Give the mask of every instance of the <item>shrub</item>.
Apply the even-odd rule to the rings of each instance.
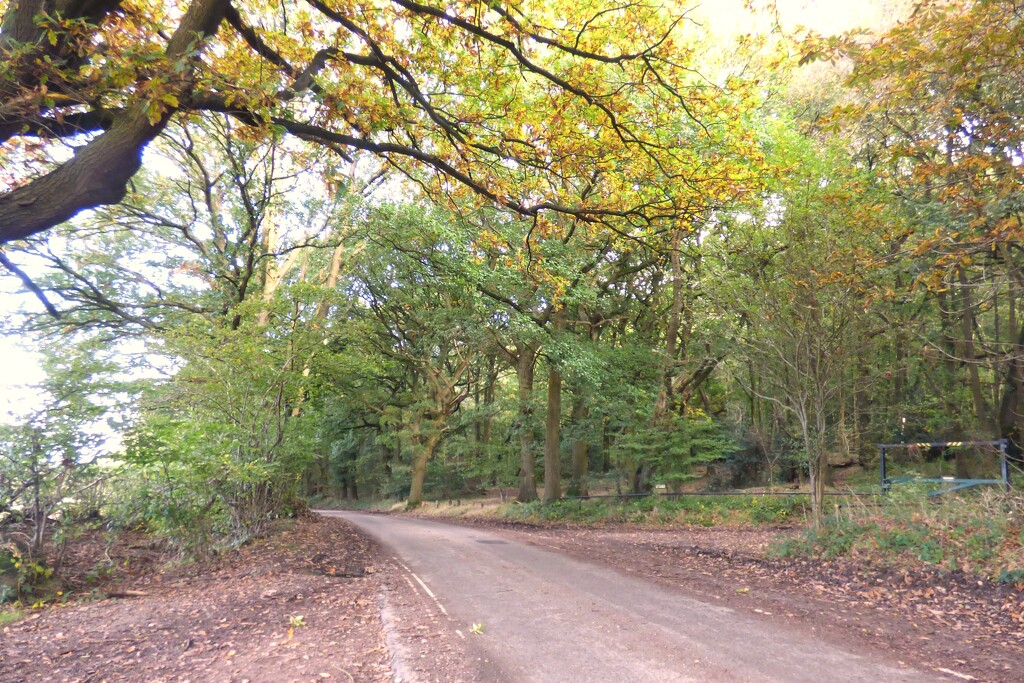
[[[786,557],[809,555],[832,559],[849,554],[861,539],[872,535],[878,530],[874,524],[853,522],[849,520],[842,519],[828,521],[818,528],[809,529],[799,536],[770,547],[769,554],[773,556]]]
[[[829,558],[850,554],[867,557],[886,564],[901,566],[936,566],[967,571],[1007,583],[1017,583],[1024,580],[1024,545],[1021,541],[1021,518],[1016,512],[1022,504],[1020,493],[1003,493],[991,490],[968,492],[956,497],[928,498],[922,490],[906,487],[883,501],[880,507],[847,507],[836,519],[818,529],[808,530],[799,537],[776,546],[772,551],[781,556],[806,555]]]

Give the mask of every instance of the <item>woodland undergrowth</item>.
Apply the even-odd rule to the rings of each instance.
[[[964,493],[960,495],[927,496],[924,490],[915,485],[896,488],[879,502],[873,504],[857,503],[839,506],[823,525],[781,542],[771,549],[772,554],[781,557],[810,556],[832,559],[841,557],[899,567],[928,567],[974,574],[1005,583],[1024,583],[1024,494],[1018,491],[1006,493],[992,489]]]

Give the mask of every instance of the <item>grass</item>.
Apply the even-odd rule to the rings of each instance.
[[[1024,583],[1024,495],[1018,492],[1004,493],[994,489],[978,490],[955,496],[927,497],[923,488],[915,486],[903,486],[895,489],[879,507],[848,506],[837,512],[820,529],[810,529],[800,536],[777,545],[771,551],[778,556],[852,557],[895,566],[929,566],[951,571],[960,570],[1005,583]]]
[[[390,509],[397,503],[397,499],[373,499],[369,498],[356,500],[335,498],[328,496],[312,496],[307,499],[310,509],[370,511],[385,511]]]
[[[930,498],[926,486],[905,485],[896,487],[890,495],[867,502],[854,498],[830,499],[827,521],[818,529],[810,527],[807,497],[734,496],[724,497],[695,496],[653,497],[626,500],[606,499],[568,500],[549,505],[535,503],[502,505],[496,511],[499,516],[531,522],[566,522],[583,524],[628,523],[650,526],[669,525],[713,526],[806,525],[806,532],[776,544],[771,552],[778,556],[806,556],[830,559],[845,557],[900,567],[933,567],[948,571],[960,571],[1006,583],[1024,585],[1024,494],[989,488]]]
[[[6,607],[0,608],[0,628],[17,622],[23,619],[27,615],[24,611],[17,607],[10,606]]]
[[[649,526],[684,524],[698,526],[740,526],[802,523],[806,517],[808,502],[805,498],[794,496],[777,497],[752,494],[748,496],[705,496],[651,497],[625,500],[607,499],[567,500],[548,505],[537,503],[505,505],[501,512],[508,518],[539,522],[556,521],[590,524],[601,523],[631,523]]]

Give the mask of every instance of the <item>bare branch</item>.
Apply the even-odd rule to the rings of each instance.
[[[47,298],[45,294],[39,286],[23,271],[12,263],[3,252],[0,252],[0,265],[2,265],[10,272],[19,278],[23,284],[43,305],[48,314],[57,320],[61,320],[61,314],[56,308]]]

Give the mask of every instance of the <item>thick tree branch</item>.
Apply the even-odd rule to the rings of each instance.
[[[75,156],[50,173],[0,196],[0,244],[38,233],[69,219],[83,210],[120,201],[125,195],[128,182],[140,167],[143,148],[163,130],[175,110],[168,106],[156,121],[151,121],[147,102],[136,102],[106,131],[76,151]],[[196,44],[197,37],[206,37],[216,32],[229,5],[228,0],[193,0],[169,42],[164,56],[172,63],[186,57]],[[183,74],[186,88],[189,74]]]
[[[59,119],[49,117],[9,120],[0,117],[0,144],[16,136],[33,137],[43,139],[65,138],[86,133],[92,133],[110,129],[117,117],[118,113],[100,110],[66,113]]]
[[[44,231],[86,209],[121,201],[130,178],[139,169],[142,151],[177,111],[225,113],[248,126],[278,125],[291,134],[333,150],[346,158],[350,150],[367,151],[410,175],[414,166],[427,168],[520,215],[536,218],[545,212],[567,215],[586,223],[604,223],[626,237],[633,227],[675,217],[689,210],[671,190],[621,208],[578,192],[571,205],[533,193],[517,196],[494,181],[492,174],[537,172],[552,178],[552,187],[565,187],[573,182],[563,164],[586,165],[585,155],[515,138],[491,122],[502,117],[493,111],[478,120],[450,102],[447,86],[438,94],[432,78],[387,49],[388,45],[359,23],[364,17],[331,6],[327,0],[306,0],[314,9],[349,33],[333,42],[338,46],[359,45],[351,53],[334,46],[320,49],[305,68],[289,62],[290,52],[275,42],[273,34],[256,28],[227,0],[192,0],[164,51],[167,65],[155,80],[171,90],[161,90],[161,111],[155,112],[144,98],[120,111],[88,111],[85,94],[53,111],[6,112],[0,119],[0,142],[17,137],[64,138],[87,132],[96,135],[54,171],[0,195],[0,244]],[[393,0],[399,14],[454,27],[479,45],[504,53],[513,72],[534,74],[582,105],[592,107],[600,128],[610,131],[627,151],[650,158],[651,173],[683,185],[692,180],[675,166],[677,151],[618,105],[625,84],[589,88],[560,73],[530,51],[529,44],[611,66],[633,61],[655,76],[647,78],[682,101],[682,95],[655,71],[656,53],[678,21],[633,53],[604,55],[580,47],[588,24],[582,25],[575,44],[499,8],[504,26],[492,31],[455,11],[412,0]],[[273,100],[269,113],[233,91],[191,92],[193,61],[191,51],[197,37],[213,36],[222,20],[228,23],[251,58],[274,65],[266,90],[260,92],[260,103]],[[375,132],[375,122],[366,123],[358,108],[328,97],[316,77],[334,67],[342,74],[348,67],[370,87],[379,87],[395,99],[394,131]],[[124,0],[21,0],[20,7],[69,9],[67,16],[104,16]],[[0,45],[29,36],[24,11],[7,12],[0,27]],[[293,120],[314,100],[299,99],[308,93],[325,94],[318,110],[334,120],[320,125]],[[40,51],[51,48],[32,24]],[[145,93],[143,74],[135,92]],[[518,97],[517,91],[507,95],[510,106]],[[629,3],[608,11],[630,9]]]

